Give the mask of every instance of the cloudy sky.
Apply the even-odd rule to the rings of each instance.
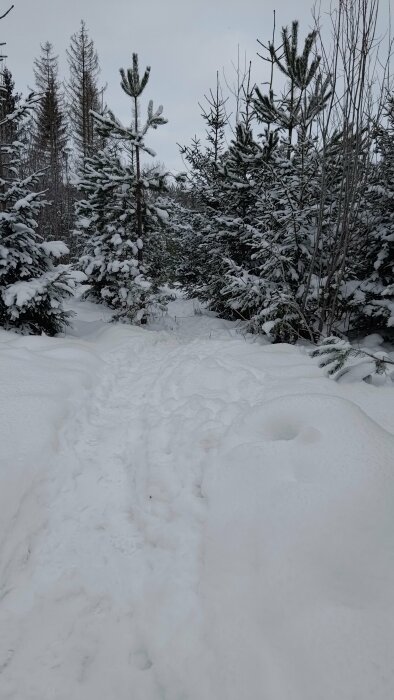
[[[119,67],[129,67],[132,51],[139,54],[141,67],[151,64],[151,77],[146,94],[155,104],[164,104],[164,113],[170,122],[153,134],[149,142],[157,152],[157,158],[173,169],[182,169],[182,162],[178,153],[177,142],[187,143],[195,133],[201,133],[202,125],[198,103],[215,82],[216,70],[225,71],[230,82],[235,78],[232,65],[237,59],[238,45],[242,54],[253,60],[255,80],[262,82],[265,78],[264,65],[256,55],[258,49],[257,37],[266,43],[272,32],[273,9],[276,8],[278,26],[299,18],[303,34],[310,28],[312,21],[310,10],[313,0],[200,0],[10,0],[16,5],[11,14],[1,22],[1,40],[7,42],[8,65],[14,76],[19,90],[25,91],[27,86],[33,87],[32,59],[40,53],[40,43],[50,40],[59,56],[61,74],[66,77],[67,69],[65,51],[72,33],[78,30],[81,18],[86,21],[89,32],[95,43],[100,59],[102,84],[108,84],[106,100],[111,109],[123,120],[129,121],[129,104],[119,85]],[[10,6],[5,0],[0,0],[0,8],[3,12]]]

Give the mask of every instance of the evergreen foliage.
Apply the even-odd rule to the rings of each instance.
[[[175,227],[179,237],[179,248],[181,257],[178,267],[178,279],[191,296],[197,295],[204,300],[208,300],[216,310],[224,312],[220,299],[220,282],[218,287],[218,278],[222,279],[223,258],[220,243],[216,240],[217,232],[213,224],[213,220],[219,208],[219,183],[220,177],[218,167],[223,158],[225,150],[225,141],[224,130],[226,122],[225,101],[221,95],[218,77],[216,93],[210,92],[210,96],[205,98],[207,103],[200,107],[206,127],[206,141],[204,145],[196,136],[189,145],[180,147],[180,151],[188,167],[187,188],[188,211],[179,212],[178,223]],[[216,289],[211,294],[210,285]]]
[[[302,53],[298,56],[298,23],[293,22],[291,34],[285,27],[282,32],[283,56],[279,57],[273,45],[269,44],[270,56],[288,81],[282,94],[276,98],[272,89],[264,96],[257,87],[253,104],[257,119],[265,128],[261,149],[265,155],[257,177],[259,195],[256,201],[254,226],[249,232],[247,240],[253,262],[252,268],[233,271],[230,288],[237,306],[249,321],[249,327],[255,331],[262,331],[277,341],[294,341],[300,336],[313,337],[315,325],[316,298],[313,284],[307,289],[308,275],[314,280],[313,255],[317,241],[319,201],[321,192],[321,155],[317,141],[313,134],[313,121],[323,109],[330,96],[330,85],[318,75],[319,57],[311,58],[316,36],[313,31],[306,39]],[[319,255],[319,266],[322,261]]]
[[[326,338],[315,348],[310,353],[311,356],[318,359],[320,367],[324,368],[329,376],[336,380],[344,378],[361,379],[369,382],[381,384],[387,381],[394,381],[394,362],[385,352],[372,352],[352,346],[348,341],[334,336],[331,336]]]
[[[37,92],[41,97],[35,112],[35,122],[33,152],[33,169],[46,170],[43,179],[43,185],[46,190],[50,206],[45,209],[39,219],[40,226],[48,238],[61,238],[64,234],[64,187],[63,178],[65,162],[67,139],[67,125],[64,105],[58,77],[58,58],[53,54],[53,45],[48,42],[41,46],[41,56],[35,60],[34,68]]]
[[[197,138],[181,151],[189,168],[189,213],[183,222],[183,258],[179,266],[181,280],[190,296],[199,295],[214,310],[226,316],[243,319],[250,331],[266,334],[273,341],[296,342],[300,337],[315,341],[325,334],[378,330],[393,324],[394,294],[392,197],[389,184],[392,179],[392,115],[388,109],[388,125],[375,127],[369,114],[369,98],[363,83],[363,53],[357,54],[357,47],[371,38],[365,25],[360,24],[347,50],[359,82],[351,83],[349,71],[342,73],[346,91],[342,94],[316,51],[317,31],[310,32],[300,49],[298,22],[293,22],[291,28],[283,28],[280,50],[271,41],[267,48],[272,77],[266,94],[259,87],[244,92],[231,143],[214,158],[212,149],[219,110],[213,99],[203,115],[211,130],[205,149]],[[372,154],[373,132],[379,153],[378,163],[373,164]],[[281,76],[282,90],[277,94],[274,89],[276,68]],[[353,7],[344,10],[346,21],[351,22]],[[357,112],[353,92],[364,104]]]
[[[5,66],[0,75],[0,145],[8,146],[15,140],[17,132],[17,128],[14,120],[9,118],[14,112],[20,102],[21,95],[15,92],[15,84],[10,70]],[[5,168],[9,159],[8,153],[0,151],[0,176],[3,177]]]
[[[21,95],[15,92],[15,84],[10,70],[6,66],[1,72],[0,81],[1,79],[0,90],[0,121],[4,124],[0,128],[0,140],[1,144],[10,144],[14,139],[16,132],[16,126],[13,120],[5,121],[7,116],[13,114],[21,99]]]
[[[274,342],[296,342],[300,337],[316,342],[325,336],[357,337],[362,333],[377,331],[388,339],[394,323],[394,123],[394,99],[389,94],[383,115],[373,93],[377,3],[366,1],[360,16],[360,2],[342,3],[331,16],[334,40],[331,54],[320,45],[320,33],[311,30],[302,43],[297,20],[283,29],[278,43],[274,36],[265,48],[271,75],[267,88],[251,85],[251,68],[242,75],[238,65],[236,86],[228,88],[237,101],[233,121],[217,73],[215,89],[209,91],[200,107],[206,139],[196,137],[180,150],[188,170],[183,186],[168,188],[169,175],[159,167],[145,162],[155,154],[146,142],[149,131],[166,123],[159,108],[148,102],[146,118],[141,118],[141,102],[150,80],[150,66],[141,72],[137,54],[133,54],[131,68],[121,71],[121,88],[130,100],[130,123],[125,125],[100,104],[98,56],[84,22],[73,36],[67,54],[70,70],[66,109],[58,77],[58,61],[49,42],[43,45],[40,58],[34,62],[38,98],[31,137],[22,128],[23,116],[33,105],[21,108],[10,71],[3,69],[0,88],[0,172],[3,215],[11,207],[16,224],[25,208],[17,202],[31,202],[29,224],[37,237],[36,221],[43,238],[67,238],[72,222],[71,205],[76,198],[75,246],[89,285],[88,296],[108,304],[118,317],[141,323],[166,300],[161,291],[166,282],[179,282],[190,296],[196,296],[225,317],[242,320],[250,331],[264,334]],[[330,340],[320,351],[328,357],[336,375],[357,350]],[[28,278],[27,268],[7,280],[6,307],[12,296],[11,285]],[[74,189],[70,184],[70,160],[80,170]],[[37,245],[50,256],[61,248]],[[68,147],[67,115],[73,139]],[[39,189],[44,190],[49,204],[45,207]]]
[[[162,106],[154,112],[153,103],[149,102],[145,124],[140,124],[139,111],[139,98],[148,83],[150,68],[140,78],[137,55],[133,53],[133,66],[127,71],[121,70],[122,88],[132,99],[132,126],[124,127],[112,113],[105,115],[93,114],[99,133],[107,144],[96,155],[86,160],[85,173],[81,178],[78,187],[85,199],[77,204],[78,219],[77,234],[84,240],[84,251],[80,262],[90,285],[87,295],[104,301],[117,312],[114,316],[136,322],[145,322],[155,309],[162,306],[165,298],[160,291],[160,285],[165,281],[167,241],[165,231],[168,225],[168,202],[163,198],[166,175],[156,167],[141,169],[141,153],[154,154],[145,144],[144,138],[150,128],[156,128],[167,121],[162,117]]]
[[[53,335],[61,331],[67,323],[70,313],[63,310],[62,301],[73,293],[73,284],[67,267],[56,263],[57,259],[67,252],[67,248],[60,242],[46,242],[38,232],[37,219],[40,212],[46,205],[41,193],[37,191],[40,178],[40,173],[23,176],[20,165],[24,160],[24,144],[22,138],[23,122],[35,106],[35,100],[32,95],[25,103],[19,105],[13,113],[8,115],[6,124],[11,122],[17,138],[11,145],[0,145],[1,153],[6,156],[3,174],[0,180],[0,325],[7,329],[14,329],[24,333]]]
[[[69,67],[69,80],[67,86],[68,110],[73,138],[79,163],[82,168],[87,157],[92,155],[100,146],[95,129],[95,122],[91,111],[100,112],[100,92],[97,81],[100,70],[98,56],[94,46],[94,42],[89,37],[85,22],[81,21],[80,31],[72,35],[69,49],[67,51],[67,55]]]
[[[369,330],[394,327],[394,165],[394,98],[389,97],[386,107],[386,123],[378,126],[376,134],[376,149],[378,153],[378,161],[371,169],[368,188],[364,194],[365,204],[362,215],[368,233],[362,253],[362,263],[360,271],[360,282],[354,303],[356,307],[358,328]]]

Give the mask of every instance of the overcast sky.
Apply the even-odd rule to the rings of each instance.
[[[50,40],[59,56],[61,76],[66,76],[67,70],[65,51],[72,33],[78,30],[81,18],[85,20],[90,34],[94,41],[100,58],[102,84],[108,84],[106,100],[110,108],[124,121],[129,121],[129,102],[119,86],[119,67],[130,67],[132,51],[139,54],[141,68],[151,64],[151,78],[145,94],[148,99],[152,98],[155,105],[162,104],[169,123],[152,134],[148,141],[157,152],[157,159],[164,162],[170,169],[183,169],[176,142],[187,143],[195,133],[201,133],[202,125],[198,103],[206,92],[215,85],[216,70],[225,71],[231,81],[233,77],[231,64],[237,60],[237,47],[254,62],[254,77],[261,82],[265,79],[264,65],[256,55],[258,49],[257,37],[266,43],[272,32],[273,9],[276,8],[278,26],[289,23],[296,18],[300,20],[302,35],[310,29],[312,21],[310,9],[313,0],[189,0],[62,0],[12,0],[16,7],[1,23],[1,41],[7,41],[8,66],[12,72],[19,90],[24,92],[27,86],[33,87],[32,60],[40,53],[40,43]],[[0,0],[0,7],[4,12],[11,3]]]

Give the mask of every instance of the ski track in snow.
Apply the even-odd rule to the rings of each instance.
[[[55,435],[44,435],[30,463],[23,449],[23,429],[10,457],[16,462],[21,451],[22,479],[10,471],[9,493],[13,496],[0,538],[0,700],[276,700],[368,700],[386,700],[394,694],[393,642],[394,638],[393,436],[389,431],[394,399],[384,388],[337,385],[324,378],[317,366],[297,349],[246,342],[226,322],[207,316],[193,316],[190,302],[174,302],[168,331],[106,326],[80,321],[86,339],[15,339],[8,356],[23,358],[34,351],[41,357],[41,372],[63,360],[66,386],[74,357],[83,356],[86,369],[93,362],[95,381],[75,378],[67,412],[55,417]],[[52,452],[40,462],[37,451],[50,442]]]

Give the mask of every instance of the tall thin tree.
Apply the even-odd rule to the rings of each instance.
[[[85,22],[82,19],[79,31],[72,35],[69,49],[67,51],[67,55],[69,67],[69,78],[66,88],[68,100],[68,108],[72,134],[78,156],[79,164],[83,166],[87,158],[93,154],[95,138],[95,124],[91,111],[100,112],[101,91],[98,86],[97,79],[100,71],[98,57],[93,40],[89,37]]]
[[[52,43],[46,42],[41,48],[41,55],[34,63],[34,70],[37,92],[41,98],[35,114],[35,130],[33,142],[33,151],[34,169],[46,168],[46,174],[44,184],[48,191],[48,199],[53,203],[44,214],[45,219],[40,222],[45,228],[45,235],[50,238],[60,238],[64,236],[63,215],[64,206],[63,197],[63,181],[64,153],[67,143],[67,125],[63,98],[58,77],[58,57],[54,55]]]
[[[139,131],[139,99],[148,82],[151,68],[147,66],[141,79],[139,71],[138,55],[133,53],[132,61],[133,66],[126,71],[120,68],[121,78],[121,86],[124,91],[132,100],[132,109],[133,127],[136,135]],[[136,199],[137,229],[138,236],[142,241],[143,235],[143,188],[141,180],[141,171],[140,148],[137,142],[134,147],[136,174],[136,187],[135,191]],[[138,253],[138,259],[142,263],[142,247]]]

